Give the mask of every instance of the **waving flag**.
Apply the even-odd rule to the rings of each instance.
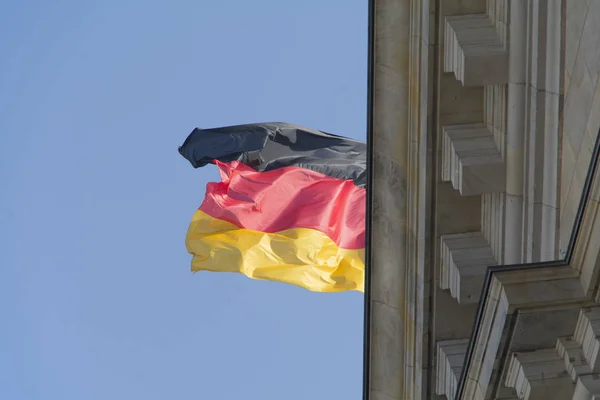
[[[186,247],[193,256],[192,271],[240,272],[251,278],[283,282],[322,292],[353,290],[363,291],[364,279],[366,147],[364,143],[314,130],[284,123],[264,123],[209,129],[195,129],[178,150],[196,169],[212,163],[220,169],[221,182],[208,184],[204,201],[194,215],[186,236]]]

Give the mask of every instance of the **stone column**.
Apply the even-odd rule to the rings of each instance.
[[[372,110],[374,121],[373,142],[371,261],[370,344],[369,361],[370,371],[368,392],[371,400],[421,399],[422,395],[423,319],[425,212],[427,201],[424,190],[427,170],[427,114],[428,50],[427,43],[429,8],[429,0],[375,0],[374,27],[374,73]]]

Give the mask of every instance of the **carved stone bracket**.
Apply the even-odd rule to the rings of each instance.
[[[484,123],[473,123],[447,126],[443,127],[442,160],[442,180],[451,182],[454,188],[464,196],[501,192],[505,190],[506,178],[505,168],[501,153],[497,148],[493,135]]]
[[[518,398],[525,400],[566,399],[572,397],[575,387],[565,370],[563,361],[558,355],[554,349],[545,349],[523,353],[514,353],[510,360],[506,377],[506,386],[515,389]]]
[[[600,352],[600,342],[598,338],[600,335],[600,307],[590,307],[581,310],[574,336],[575,341],[578,343],[582,350],[583,355],[592,372],[600,372],[600,358],[598,357]]]
[[[572,381],[576,383],[576,389],[573,399],[589,399],[600,398],[600,358],[598,357],[600,353],[600,343],[599,339],[600,333],[600,307],[590,307],[581,310],[573,337],[563,338],[559,338],[557,342],[556,349],[559,356],[563,359],[565,367]]]
[[[484,14],[476,14],[474,15],[467,15],[451,16],[446,18],[445,35],[444,72],[453,72],[456,78],[465,86],[481,86],[499,84],[504,84],[508,82],[508,53],[498,34],[494,23]]]
[[[441,266],[440,289],[449,289],[452,296],[461,304],[476,303],[479,298],[487,267],[496,264],[492,250],[481,232],[465,233],[442,235],[441,239],[440,260]]]
[[[441,341],[437,343],[437,355],[436,388],[436,394],[440,396],[445,396],[450,400],[455,397],[457,383],[460,376],[469,339],[451,340]]]
[[[558,338],[556,348],[557,353],[564,361],[566,371],[567,371],[573,382],[576,382],[578,377],[587,374],[591,373],[591,369],[585,359],[581,346],[577,341],[570,337],[566,338]]]

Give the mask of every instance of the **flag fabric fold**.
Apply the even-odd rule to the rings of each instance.
[[[282,123],[244,125],[212,129],[194,129],[178,151],[196,168],[212,163],[220,169],[221,181],[207,184],[205,199],[193,217],[186,236],[186,247],[192,255],[192,271],[240,272],[254,279],[272,280],[300,286],[313,291],[332,292],[351,290],[364,291],[364,263],[366,195],[365,191],[366,147],[364,143],[314,130]]]

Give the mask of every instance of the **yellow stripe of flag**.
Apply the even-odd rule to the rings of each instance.
[[[267,233],[246,229],[242,229],[228,222],[214,218],[199,209],[194,215],[186,236],[186,245],[189,253],[193,254],[192,271],[236,272],[241,273],[253,279],[278,281],[302,287],[312,291],[325,292],[337,292],[351,290],[364,291],[364,249],[340,249],[326,234],[313,229],[295,228],[275,233]]]

